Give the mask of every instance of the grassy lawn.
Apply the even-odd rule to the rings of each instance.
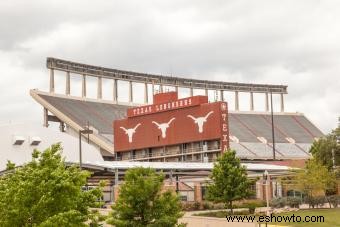
[[[278,215],[283,216],[292,216],[294,213],[294,217],[299,216],[301,217],[301,221],[304,221],[306,216],[323,216],[324,218],[324,222],[304,222],[296,223],[290,222],[272,223],[272,224],[285,226],[298,227],[332,227],[340,227],[340,208],[336,209],[318,209],[304,210],[300,210],[295,212],[291,212],[278,214],[276,216]],[[205,216],[212,217],[225,218],[227,213],[227,212],[223,211],[219,211],[217,212],[209,212],[197,214],[195,215],[200,216]]]
[[[321,223],[320,222],[316,223],[309,222],[291,223],[274,223],[277,225],[281,225],[286,226],[288,225],[292,227],[311,227],[315,226],[322,227],[340,227],[340,208],[336,209],[319,209],[305,210],[301,210],[296,212],[282,213],[279,215],[284,216],[282,215],[287,216],[294,214],[296,216],[301,216],[301,219],[304,220],[304,217],[309,216],[323,216],[325,222]]]

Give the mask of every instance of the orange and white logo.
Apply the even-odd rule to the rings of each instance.
[[[171,122],[175,120],[175,118],[171,118],[169,122],[165,123],[158,123],[154,121],[151,122],[156,125],[157,127],[158,125],[158,129],[160,129],[162,133],[162,138],[166,138],[166,131],[168,127],[169,129]]]
[[[119,127],[126,132],[124,133],[127,134],[129,143],[132,143],[132,139],[133,135],[136,131],[136,130],[141,124],[142,123],[138,123],[134,128],[131,128],[127,129],[123,127]]]
[[[193,119],[194,123],[196,123],[198,125],[198,129],[199,133],[203,133],[203,126],[204,124],[207,120],[210,115],[213,114],[213,111],[210,111],[206,116],[202,117],[200,117],[196,118],[191,115],[188,115],[186,116],[192,119]]]

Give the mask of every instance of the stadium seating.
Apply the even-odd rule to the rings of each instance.
[[[40,98],[68,117],[72,121],[81,126],[89,125],[95,128],[98,132],[98,136],[104,140],[113,143],[113,126],[112,122],[117,119],[125,118],[128,106],[102,102],[98,101],[93,101],[50,95],[38,94]],[[236,150],[238,156],[243,159],[269,159],[273,157],[272,148],[272,138],[271,117],[269,113],[243,112],[233,112],[229,114],[229,122],[230,134],[238,139],[238,141],[231,141],[231,148]],[[296,158],[309,158],[308,151],[314,139],[323,136],[322,132],[316,127],[303,115],[299,113],[293,114],[289,113],[275,113],[274,118],[276,150],[276,156],[283,159]]]

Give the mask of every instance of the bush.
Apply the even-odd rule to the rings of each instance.
[[[251,205],[251,207],[255,206],[256,207],[264,207],[266,206],[266,202],[262,200],[244,200],[244,201],[237,203],[236,202],[233,206],[234,209],[239,208],[249,208]]]
[[[249,212],[250,214],[254,214],[255,213],[256,205],[254,204],[249,204]]]
[[[193,205],[193,209],[196,210],[200,210],[201,204],[200,202],[194,202]]]
[[[340,196],[338,195],[330,195],[332,196],[328,196],[327,199],[329,203],[334,207],[332,208],[337,208],[338,206],[339,204],[340,206]]]
[[[182,210],[189,211],[191,211],[200,210],[201,206],[201,203],[199,202],[182,202],[181,207],[182,205]]]
[[[309,205],[309,206],[313,208],[322,206],[326,201],[326,200],[325,196],[318,196],[312,197],[308,196],[307,198],[306,196],[306,201]]]
[[[290,206],[292,208],[299,208],[299,206],[302,202],[300,198],[296,197],[287,197],[287,200],[286,205]]]
[[[228,215],[245,215],[249,215],[249,212],[246,210],[242,210],[244,211],[235,211],[233,212],[235,213],[231,214],[231,212],[227,211],[221,211],[209,212],[194,214],[194,216],[200,216],[211,217],[224,218]]]
[[[245,215],[254,214],[249,211],[245,210],[240,210],[242,211],[235,211],[234,210],[233,215]]]
[[[185,202],[185,203],[180,204],[182,205],[182,210],[187,211],[192,211],[193,209],[192,204],[190,203]]]
[[[200,216],[211,217],[224,218],[229,214],[225,211],[217,211],[215,212],[209,212],[194,214],[194,216]]]
[[[252,214],[256,213],[255,212],[255,209],[258,207],[262,207],[266,206],[266,202],[261,200],[255,200],[253,201],[249,201],[243,204],[244,209],[245,208],[248,208],[249,209],[249,213]]]
[[[208,210],[212,209],[213,206],[211,206],[213,205],[207,202],[204,202],[202,205],[204,210]]]
[[[213,209],[225,209],[225,205],[221,203],[216,203],[218,204],[213,204]]]
[[[292,197],[288,196],[290,197],[283,197],[273,198],[270,203],[270,206],[274,208],[282,208],[286,206],[288,206],[292,208],[299,208],[299,206],[302,202],[301,198],[296,197]]]
[[[286,199],[283,197],[279,197],[277,198],[273,198],[270,202],[270,206],[274,208],[281,208],[285,206],[286,204]]]

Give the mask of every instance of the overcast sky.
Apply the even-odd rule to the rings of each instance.
[[[68,0],[49,1],[45,0],[36,1],[0,0],[0,87],[1,93],[0,122],[32,121],[42,123],[42,107],[29,96],[29,89],[36,88],[47,91],[49,87],[46,60],[48,56],[90,64],[135,71],[187,77],[201,79],[221,80],[233,82],[287,84],[289,94],[285,98],[286,112],[302,112],[326,134],[337,125],[337,119],[340,114],[340,1],[323,1],[304,0],[280,1],[270,0],[266,1],[238,0],[205,1],[161,0],[148,1]],[[249,105],[247,96],[242,96],[242,108],[246,109]],[[260,108],[263,98],[255,97],[259,104],[254,108]],[[56,81],[63,81],[62,77],[56,76]]]

